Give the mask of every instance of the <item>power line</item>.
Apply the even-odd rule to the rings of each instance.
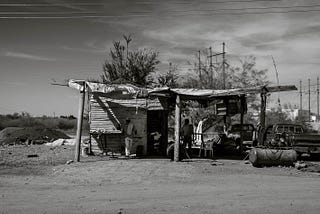
[[[265,2],[279,2],[283,0],[234,0],[228,1],[222,0],[224,1],[198,1],[198,3],[202,3],[215,4],[234,3],[248,3]],[[155,4],[159,2],[149,1],[140,1],[137,3],[150,4]],[[171,2],[169,3],[178,4],[195,4],[192,2]]]
[[[155,15],[151,14],[131,14],[127,15],[90,15],[70,16],[0,16],[0,19],[72,19],[91,18],[118,18],[139,17],[156,17]],[[320,9],[316,9],[314,10],[304,10],[284,11],[275,11],[255,12],[235,13],[216,13],[210,14],[206,13],[200,14],[171,14],[166,15],[167,17],[178,16],[202,16],[223,15],[253,15],[274,14],[278,14],[299,13],[319,12],[320,10]]]
[[[63,6],[61,7],[68,6],[100,6],[108,4],[106,3],[0,3],[0,7],[56,7]]]
[[[234,11],[251,10],[259,10],[276,9],[284,9],[301,8],[307,8],[320,7],[319,3],[314,5],[305,5],[287,6],[281,6],[263,7],[256,7],[238,8],[227,8],[215,9],[211,9],[193,10],[184,10],[178,11],[180,10],[167,11],[170,12],[204,12],[227,11]]]
[[[320,9],[297,10],[277,11],[272,10],[268,11],[258,11],[236,12],[227,12],[230,11],[242,11],[256,9],[260,10],[277,9],[286,9],[308,7],[320,7],[320,5],[302,5],[298,6],[273,7],[239,8],[224,9],[208,10],[195,10],[173,11],[163,11],[154,15],[152,12],[146,11],[137,11],[129,12],[129,14],[123,15],[106,15],[104,11],[67,11],[53,12],[49,11],[43,12],[44,11],[38,12],[10,11],[8,12],[0,12],[0,15],[30,15],[28,16],[0,16],[1,19],[10,19],[19,18],[24,19],[31,18],[29,19],[44,18],[57,18],[55,19],[64,18],[110,18],[133,17],[145,17],[160,16],[164,14],[167,16],[191,16],[198,15],[202,16],[211,15],[234,15],[267,14],[297,13],[314,12],[319,12]],[[52,15],[54,16],[31,16],[34,15],[46,15]],[[76,16],[76,14],[84,14],[80,15]],[[200,12],[207,12],[205,13],[198,13]],[[59,16],[63,14],[65,16]],[[70,14],[70,16],[67,15]]]
[[[304,5],[286,6],[282,6],[262,7],[257,7],[237,8],[230,8],[212,9],[208,9],[194,10],[196,9],[188,10],[175,10],[161,11],[159,12],[170,13],[176,13],[197,12],[210,12],[231,11],[236,11],[255,10],[259,10],[280,9],[284,9],[305,8],[309,8],[320,7],[320,4],[316,4],[312,5]],[[43,11],[39,12],[33,12],[35,11],[29,12],[25,12],[21,11],[17,12],[13,11],[7,11],[5,12],[0,12],[0,13],[5,14],[14,13],[18,13],[25,14],[23,13],[30,14],[37,14],[42,13],[40,14],[51,13],[49,14],[54,13],[60,14],[60,12]],[[98,13],[102,13],[105,11],[83,11],[79,12],[69,11],[65,11],[61,13],[70,13],[74,14],[77,13],[86,13],[91,14]],[[151,13],[151,11],[138,11],[135,13]],[[67,5],[57,4],[57,5],[61,6],[65,6]],[[278,12],[276,11],[270,11],[271,12]],[[265,11],[265,12],[269,12],[269,11]],[[277,11],[279,12],[281,12],[281,11]]]
[[[0,7],[48,7],[67,6],[100,6],[110,4],[114,4],[114,2],[93,3],[84,2],[82,3],[0,3]],[[279,2],[283,0],[236,0],[232,0],[230,1],[200,1],[197,3],[217,4],[241,3],[248,3],[267,2]],[[140,1],[136,2],[133,3],[137,4],[161,4],[161,2],[153,1]],[[192,5],[195,3],[191,2],[169,2],[172,4]]]

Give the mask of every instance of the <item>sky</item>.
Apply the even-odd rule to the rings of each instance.
[[[226,58],[229,63],[235,63],[250,55],[256,56],[257,68],[268,69],[268,78],[273,84],[277,83],[274,67],[271,56],[274,58],[279,75],[280,84],[293,84],[299,87],[299,81],[302,80],[303,91],[307,92],[308,79],[311,79],[311,110],[316,113],[316,79],[320,74],[319,70],[320,58],[320,3],[316,0],[174,0],[119,0],[115,1],[107,0],[0,0],[0,114],[25,111],[35,116],[50,115],[77,115],[79,92],[66,87],[50,85],[54,81],[61,82],[67,79],[98,79],[102,72],[102,64],[108,56],[113,41],[122,39],[122,36],[131,34],[133,39],[129,48],[152,48],[159,52],[160,64],[157,68],[158,72],[166,72],[170,62],[177,64],[179,73],[183,74],[193,67],[187,62],[194,62],[197,50],[206,50],[211,46],[214,52],[222,52],[222,42],[226,42]],[[279,94],[282,104],[288,103],[299,106],[299,91]],[[307,94],[303,92],[303,108],[308,109]],[[276,101],[278,93],[271,98]]]

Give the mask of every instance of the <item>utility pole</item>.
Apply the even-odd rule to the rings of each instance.
[[[222,55],[223,59],[222,63],[223,77],[223,89],[227,88],[226,87],[226,83],[225,80],[226,82],[225,69],[225,44],[223,41],[222,46]]]
[[[201,55],[201,51],[199,49],[198,54],[198,68],[199,74],[200,84],[202,82],[201,71],[201,57],[200,59]]]
[[[213,71],[212,56],[212,48],[210,45],[209,49],[210,59],[210,75],[211,73],[210,80],[210,84],[211,82],[210,86],[213,87]]]
[[[300,79],[300,114],[299,115],[301,121],[302,119],[302,108],[303,110],[302,103],[302,82]]]
[[[302,82],[300,79],[300,110],[302,113]]]
[[[210,57],[210,67],[212,72],[213,72],[212,69],[213,65],[212,67],[212,58],[213,56],[217,56],[222,55],[222,74],[223,82],[223,86],[222,86],[224,90],[226,87],[226,82],[225,67],[226,62],[225,61],[225,44],[223,41],[222,46],[222,51],[221,53],[213,54],[212,53],[212,49],[210,46],[210,56],[207,57]]]
[[[311,120],[311,108],[310,97],[311,99],[310,94],[310,79],[308,79],[308,109],[309,119],[309,123]]]
[[[317,118],[319,122],[319,77],[317,77]]]

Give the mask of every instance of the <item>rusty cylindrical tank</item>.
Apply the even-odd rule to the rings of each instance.
[[[254,148],[250,151],[249,155],[249,159],[253,166],[257,167],[266,166],[292,166],[297,160],[297,155],[296,151],[291,149],[289,150],[268,149],[266,149],[258,148]]]

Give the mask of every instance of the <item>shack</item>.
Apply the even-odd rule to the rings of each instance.
[[[89,115],[90,135],[98,142],[99,148],[103,151],[107,151],[118,152],[124,149],[123,129],[126,118],[131,119],[135,126],[136,130],[132,152],[144,155],[165,155],[168,139],[168,111],[175,109],[175,161],[179,161],[179,146],[180,138],[179,133],[181,122],[181,106],[183,101],[190,100],[198,101],[204,105],[213,101],[221,101],[217,107],[217,113],[224,115],[240,114],[240,124],[243,124],[243,116],[246,112],[246,96],[249,94],[260,94],[261,98],[260,121],[263,129],[265,126],[265,111],[268,93],[283,91],[298,90],[294,85],[282,86],[259,86],[248,88],[241,88],[221,90],[203,89],[183,89],[166,87],[149,89],[141,88],[128,84],[106,84],[96,83],[80,80],[71,80],[67,83],[69,87],[78,89],[80,91],[77,140],[75,156],[76,161],[79,161],[81,130],[85,95],[87,91],[89,98]],[[158,133],[158,139],[156,140],[152,137],[154,133]]]
[[[167,131],[168,127],[168,100],[163,97],[149,97],[147,89],[140,88],[130,84],[112,84],[108,85],[99,83],[89,82],[81,82],[74,80],[69,80],[69,87],[75,88],[79,90],[82,86],[88,94],[88,100],[89,118],[90,134],[97,143],[101,151],[106,152],[111,152],[116,153],[124,151],[124,137],[123,130],[126,119],[129,118],[133,123],[135,128],[134,141],[132,152],[141,155],[165,155],[168,139]],[[153,136],[158,136],[156,140]]]

